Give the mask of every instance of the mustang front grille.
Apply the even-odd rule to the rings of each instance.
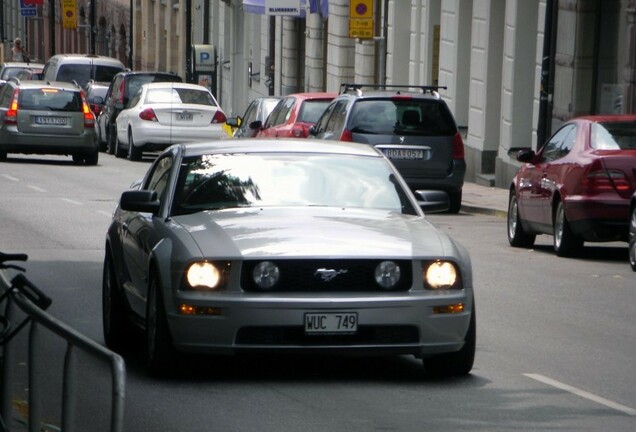
[[[280,279],[276,285],[266,290],[268,292],[384,292],[407,291],[412,287],[412,263],[408,260],[393,260],[400,268],[400,279],[397,285],[391,289],[382,289],[375,280],[375,270],[379,263],[386,260],[335,260],[270,260],[278,266],[280,273]],[[253,279],[253,270],[260,261],[245,261],[242,267],[241,282],[242,290],[250,292],[263,292],[263,289],[258,288]]]

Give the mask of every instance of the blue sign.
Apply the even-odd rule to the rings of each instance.
[[[30,16],[36,16],[37,14],[37,10],[35,7],[29,8],[24,7],[26,8],[21,8],[21,16],[25,17]]]

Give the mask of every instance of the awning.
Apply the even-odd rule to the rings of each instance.
[[[307,6],[308,3],[310,13],[318,13],[324,17],[328,17],[328,0],[300,0],[300,17],[305,17]],[[248,13],[264,15],[266,13],[265,6],[266,0],[243,0],[243,10]]]

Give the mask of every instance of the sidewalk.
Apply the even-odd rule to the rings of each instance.
[[[465,182],[463,186],[463,194],[461,211],[469,213],[478,213],[492,215],[505,218],[507,216],[508,196],[508,190],[503,188],[484,186],[469,182]]]

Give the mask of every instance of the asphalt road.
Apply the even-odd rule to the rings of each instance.
[[[636,298],[636,276],[628,266],[626,244],[588,246],[583,257],[575,259],[557,258],[551,251],[549,237],[539,237],[534,250],[511,249],[507,244],[504,219],[496,216],[462,213],[428,216],[441,228],[448,231],[467,247],[472,256],[476,291],[478,335],[476,365],[470,377],[438,381],[424,374],[420,362],[410,357],[367,358],[351,357],[274,357],[188,358],[177,376],[161,380],[146,376],[137,350],[125,354],[127,368],[126,431],[298,431],[531,430],[636,431],[636,314],[632,311]],[[134,163],[101,153],[98,167],[73,166],[69,158],[10,156],[9,162],[0,164],[0,251],[28,253],[27,275],[55,300],[48,312],[102,344],[100,298],[104,235],[118,195],[145,172],[148,162]],[[100,431],[108,412],[108,399],[100,390],[104,373],[84,359],[87,368],[79,378],[81,398],[77,415],[85,424],[77,430]],[[64,346],[46,338],[37,357],[51,366],[47,383],[50,401],[46,411],[50,424],[60,424],[55,412],[61,391],[59,374]]]

